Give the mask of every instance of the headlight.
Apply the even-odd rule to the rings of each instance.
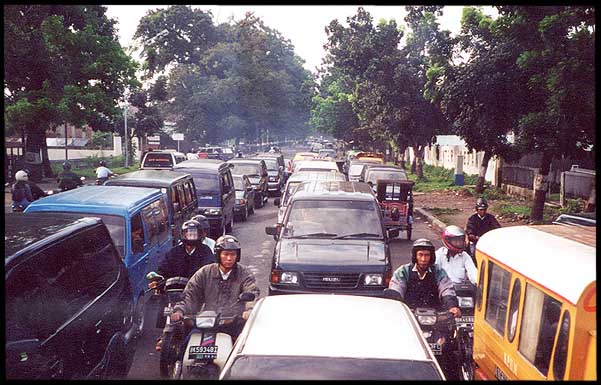
[[[216,317],[205,317],[197,316],[195,320],[196,327],[201,328],[210,328],[214,327],[216,319]]]
[[[364,278],[364,284],[365,286],[378,285],[382,285],[383,279],[382,274],[366,274]]]
[[[294,272],[282,272],[280,276],[280,283],[283,284],[293,284],[295,285],[299,283],[298,277],[298,273]]]
[[[433,325],[435,324],[437,319],[436,316],[437,315],[426,315],[422,316],[417,316],[417,318],[418,322],[422,325]]]
[[[205,210],[205,214],[214,215],[221,215],[222,212],[221,208],[210,208]]]
[[[276,178],[272,176],[271,175],[268,179],[268,181],[273,182],[277,181],[276,180]]]
[[[471,297],[458,297],[459,307],[463,307],[467,308],[474,307],[473,298]]]

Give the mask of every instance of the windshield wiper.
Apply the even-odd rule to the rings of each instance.
[[[337,236],[333,239],[338,239],[353,238],[358,237],[356,238],[365,237],[376,237],[380,238],[383,237],[379,234],[370,233],[362,232],[364,233],[359,233],[349,234]]]
[[[312,237],[335,237],[338,235],[337,234],[322,232],[319,232],[315,233],[306,234],[295,236],[290,237],[290,238],[301,239]]]

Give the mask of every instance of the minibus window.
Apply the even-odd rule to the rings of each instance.
[[[477,304],[477,310],[481,312],[482,299],[483,295],[484,279],[484,275],[486,264],[482,263],[484,264],[481,264],[480,275],[478,282],[477,290],[476,294],[477,296],[476,300]]]
[[[549,364],[560,313],[561,303],[547,295],[532,285],[527,284],[521,326],[519,350],[545,377],[548,372]]]
[[[553,371],[555,380],[560,380],[564,379],[567,356],[569,339],[570,319],[570,314],[568,311],[564,311],[556,347],[555,352],[553,364]]]
[[[518,316],[518,312],[520,296],[521,289],[520,280],[516,278],[514,282],[512,294],[510,303],[509,320],[509,327],[508,338],[509,342],[513,342],[515,336],[517,324]]]
[[[489,274],[487,298],[485,313],[485,320],[497,331],[503,336],[507,313],[507,306],[509,294],[509,289],[511,274],[502,268],[489,261]]]

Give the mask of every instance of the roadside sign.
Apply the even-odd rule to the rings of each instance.
[[[171,136],[173,140],[179,141],[183,141],[184,139],[184,134],[182,133],[173,133]]]

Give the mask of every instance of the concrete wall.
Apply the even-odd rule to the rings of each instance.
[[[68,148],[67,155],[69,159],[84,159],[91,156],[94,156],[102,158],[106,157],[123,155],[123,148],[121,140],[122,138],[118,136],[113,136],[113,149],[96,150],[75,148]],[[48,148],[49,161],[65,160],[65,148]],[[134,138],[134,147],[137,143],[137,138]]]

